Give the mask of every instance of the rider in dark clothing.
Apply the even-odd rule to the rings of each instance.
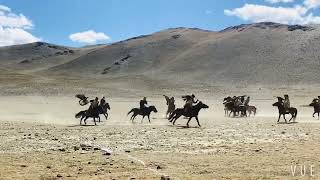
[[[147,103],[148,105],[147,100],[145,96],[142,100],[141,99],[139,105],[140,103],[140,110],[144,110],[144,108],[145,110]]]
[[[106,102],[105,97],[103,97],[100,101],[100,106],[104,106]]]
[[[183,100],[187,101],[186,102],[186,104],[184,106],[184,111],[187,112],[188,112],[189,109],[191,109],[194,103],[198,103],[198,99],[196,102],[195,100],[195,96],[193,93],[190,97],[190,95],[182,96]]]

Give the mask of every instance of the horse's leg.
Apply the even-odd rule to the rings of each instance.
[[[95,126],[96,125],[96,121],[94,116],[93,118]]]
[[[141,120],[141,123],[143,123],[143,120],[145,116],[144,114]]]
[[[314,115],[318,112],[314,112],[313,115],[313,119],[315,116]]]
[[[181,118],[181,115],[176,114],[176,116],[174,118],[173,125],[175,125],[176,121],[180,116]]]
[[[199,122],[198,116],[195,117],[199,127],[201,127],[200,123]]]
[[[107,121],[108,115],[108,113],[105,113],[103,114],[105,117]]]
[[[86,126],[86,120],[89,118],[87,117],[85,117],[84,121]]]
[[[191,121],[192,117],[190,117],[187,123],[187,127],[189,128],[189,122]]]
[[[319,121],[320,113],[320,112],[318,112],[318,119]]]
[[[284,112],[283,117],[284,119],[287,124],[287,120],[285,116],[286,114]]]
[[[150,119],[150,115],[151,114],[147,115],[149,122],[150,123],[151,123]]]
[[[81,116],[80,121],[80,125],[82,125],[83,116],[82,118]]]
[[[280,120],[281,114],[279,113],[278,121],[277,122],[281,121]]]

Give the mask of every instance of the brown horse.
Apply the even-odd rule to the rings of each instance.
[[[249,118],[253,112],[254,117],[256,115],[257,109],[255,106],[247,106],[247,110],[249,115]]]

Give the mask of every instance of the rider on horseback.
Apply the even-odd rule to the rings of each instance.
[[[99,104],[102,108],[106,103],[105,97],[104,96],[100,101],[100,104]]]
[[[245,106],[249,106],[250,98],[250,96],[248,96],[245,101],[244,104]]]
[[[141,100],[140,101],[139,105],[140,103],[140,110],[143,111],[144,111],[148,104],[147,102],[147,98],[145,97]]]
[[[95,99],[91,101],[91,104],[88,110],[89,112],[93,113],[94,111],[95,109],[96,111],[99,105],[99,100],[97,96]]]
[[[184,111],[187,112],[194,106],[192,105],[198,103],[198,99],[196,102],[195,100],[195,96],[193,93],[191,96],[189,95],[182,96],[182,99],[186,101],[185,105],[184,106]]]
[[[289,111],[290,106],[290,102],[289,97],[286,93],[286,95],[284,95],[284,99],[285,97],[283,104],[284,102],[284,107],[286,111]]]

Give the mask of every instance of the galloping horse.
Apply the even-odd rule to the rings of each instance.
[[[201,127],[201,126],[199,122],[198,115],[201,109],[205,109],[210,107],[200,101],[199,103],[194,106],[187,112],[182,108],[180,108],[176,109],[171,115],[170,114],[169,121],[174,123],[172,124],[174,125],[177,119],[182,116],[189,117],[189,119],[187,123],[187,127],[189,127],[189,123],[192,118],[195,117],[197,121],[199,127]]]
[[[310,104],[308,105],[314,107],[314,109],[313,117],[316,117],[314,115],[317,114],[318,114],[318,120],[320,116],[320,103],[315,101],[314,99],[313,102]]]
[[[108,115],[108,110],[110,110],[111,109],[109,105],[109,103],[105,103],[104,105],[101,105],[97,108],[99,108],[99,114],[103,114],[105,117],[107,121]],[[100,119],[99,117],[99,121],[100,123]]]
[[[145,116],[147,116],[150,124],[150,116],[151,112],[155,112],[156,113],[158,112],[155,106],[148,106],[150,107],[146,107],[144,108],[146,109],[142,110],[139,108],[134,108],[130,110],[132,111],[129,111],[127,115],[131,114],[129,113],[133,113],[133,114],[130,119],[133,123],[133,121],[137,115],[139,115],[143,116],[142,121],[141,119],[141,124]]]
[[[81,111],[75,115],[75,118],[81,118],[80,121],[80,126],[82,123],[83,118],[84,120],[85,126],[86,124],[86,120],[91,117],[92,118],[94,119],[94,122],[96,126],[96,122],[95,118],[98,118],[100,123],[99,111],[97,107],[95,110],[90,110],[92,111],[87,110]]]
[[[287,114],[291,114],[292,117],[291,118],[289,121],[290,122],[291,120],[295,121],[298,112],[296,108],[292,107],[287,110],[289,111],[286,111],[286,110],[283,103],[281,102],[277,102],[273,104],[273,106],[277,106],[279,111],[279,115],[277,123],[278,121],[279,123],[281,115],[283,115],[283,117],[286,123],[287,123],[287,120],[285,116]]]

